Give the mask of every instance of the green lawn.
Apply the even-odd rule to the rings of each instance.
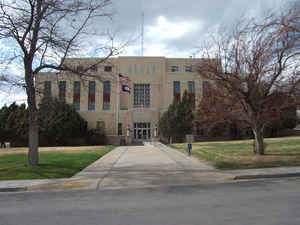
[[[63,178],[72,176],[84,168],[110,151],[115,147],[113,146],[94,146],[90,147],[63,147],[60,152],[59,147],[51,148],[41,148],[39,155],[40,157],[40,165],[37,167],[31,167],[27,165],[27,155],[22,148],[17,149],[12,149],[8,150],[0,149],[0,180],[34,179]]]
[[[300,166],[300,137],[289,137],[285,138],[277,138],[265,139],[266,147],[265,156],[254,156],[252,148],[253,146],[253,140],[232,141],[220,142],[203,142],[193,143],[193,147],[192,154],[202,159],[212,162],[217,169],[238,169],[261,168],[269,167],[292,166]],[[172,147],[187,150],[187,143],[183,144],[173,144]]]

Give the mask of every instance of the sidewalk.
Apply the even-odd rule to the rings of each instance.
[[[233,180],[245,179],[268,178],[300,176],[300,167],[289,167],[273,168],[221,171],[214,168],[208,163],[168,147],[160,143],[145,143],[145,146],[128,146],[118,147],[83,170],[71,178],[43,180],[27,180],[5,181],[0,181],[0,192],[21,191],[50,190],[82,189],[89,190],[118,189],[127,188],[139,188],[163,186],[176,185],[191,185],[209,183],[217,183],[236,182]]]

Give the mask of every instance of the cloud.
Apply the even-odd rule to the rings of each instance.
[[[170,39],[179,38],[183,36],[183,35],[191,30],[195,27],[195,24],[187,22],[173,23],[169,22],[164,16],[159,16],[157,19],[157,24],[154,26],[151,25],[146,27],[146,34],[147,38],[154,40],[159,41]],[[153,34],[155,34],[154,38]]]
[[[26,103],[27,99],[25,92],[23,90],[15,88],[12,89],[3,91],[0,91],[0,107],[2,107],[6,104],[7,105],[13,104],[11,103],[15,102],[18,104]]]
[[[232,24],[239,18],[246,15],[251,16],[258,16],[271,9],[277,8],[287,0],[225,0],[227,1],[213,0],[208,1],[204,0],[187,0],[183,1],[165,0],[164,1],[154,0],[149,1],[135,0],[125,1],[121,0],[117,0],[113,3],[116,11],[114,18],[113,27],[119,30],[119,39],[129,35],[138,40],[128,48],[136,49],[140,42],[141,32],[142,14],[144,11],[144,28],[145,32],[144,41],[144,47],[147,49],[152,48],[151,53],[155,55],[165,55],[169,54],[174,55],[180,55],[180,52],[194,52],[196,46],[211,28],[225,24]],[[133,51],[127,50],[128,54],[134,52],[138,53],[141,51]],[[157,49],[156,54],[154,53],[154,49]],[[186,55],[181,56],[186,58]]]

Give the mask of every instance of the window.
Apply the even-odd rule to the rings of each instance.
[[[97,72],[98,69],[97,65],[92,65],[90,69],[91,69],[92,72]]]
[[[136,64],[134,64],[134,73],[137,74],[138,69],[138,65]]]
[[[172,66],[171,68],[171,72],[179,72],[179,67],[177,66]]]
[[[143,74],[144,74],[144,67],[145,67],[142,63],[140,66],[140,73]]]
[[[73,105],[76,111],[80,111],[80,81],[74,81],[74,85],[73,98]]]
[[[128,67],[128,73],[131,74],[132,72],[132,67],[131,63]]]
[[[179,102],[180,100],[180,81],[174,81],[173,84],[173,94],[175,102]]]
[[[185,72],[192,72],[192,66],[185,66]]]
[[[192,109],[195,109],[195,85],[194,81],[188,81],[188,95],[190,102],[191,100],[192,105]]]
[[[122,123],[118,123],[118,135],[122,135]]]
[[[94,111],[95,109],[95,96],[96,82],[94,81],[89,81],[88,97],[88,110],[90,111]]]
[[[150,65],[148,63],[146,66],[146,72],[149,73],[150,73]]]
[[[64,101],[65,101],[66,93],[66,81],[60,81],[59,84],[59,100]]]
[[[51,81],[45,81],[44,84],[44,97],[51,97]]]
[[[150,84],[134,84],[134,107],[137,107],[146,108],[150,107]]]
[[[103,110],[110,110],[110,94],[111,92],[110,81],[104,81],[103,86]]]
[[[84,72],[84,67],[80,65],[78,66],[77,67],[77,72],[82,73],[80,72]]]
[[[201,74],[201,72],[205,72],[205,70],[204,66],[199,66],[198,70]]]
[[[208,85],[209,85],[208,81],[203,81],[202,84],[202,95],[205,96],[206,96],[207,92]]]
[[[112,66],[105,66],[104,69],[105,72],[112,72]]]
[[[188,81],[188,93],[195,93],[195,85],[194,81]]]
[[[152,66],[152,72],[155,73],[156,71],[156,65],[154,63]]]

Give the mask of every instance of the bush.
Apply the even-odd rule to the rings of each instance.
[[[77,113],[73,107],[65,103],[54,98],[44,98],[39,106],[40,133],[40,146],[72,145],[76,145],[78,139],[86,137],[87,133],[87,122]]]

